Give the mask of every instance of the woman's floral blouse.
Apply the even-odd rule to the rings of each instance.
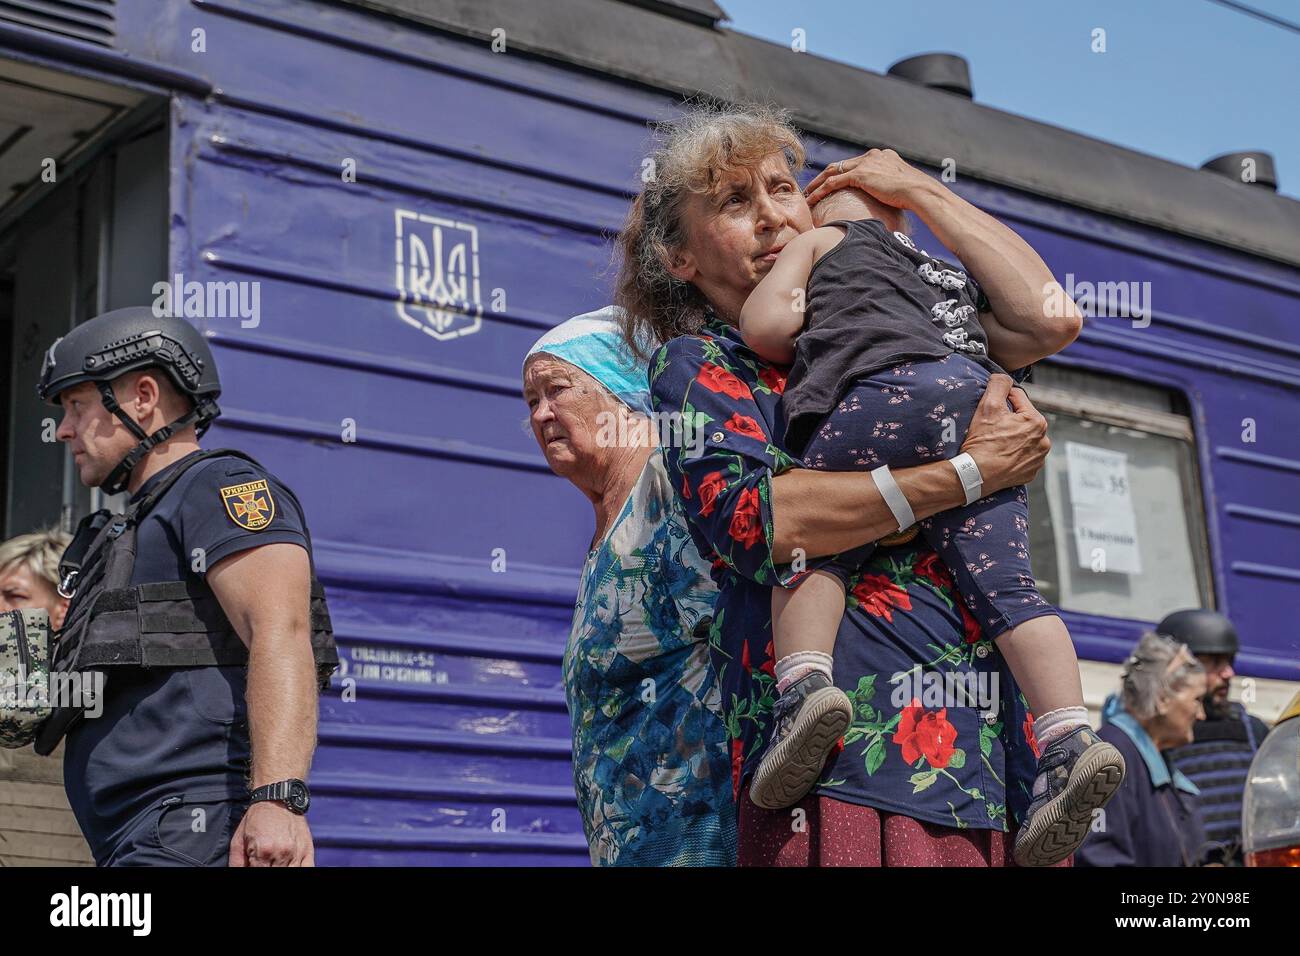
[[[710,661],[707,637],[716,591],[689,533],[665,471],[662,453],[653,453],[612,527],[585,563],[563,667],[573,738],[575,787],[593,864],[645,866],[680,865],[733,866],[736,858],[735,804],[730,783],[730,759],[718,685]]]
[[[1026,808],[1037,761],[1031,716],[1004,660],[968,612],[939,556],[919,538],[906,545],[877,548],[850,583],[835,652],[834,680],[852,699],[855,718],[816,788],[819,794],[947,826],[1008,830],[1008,803],[1015,821]],[[709,561],[720,591],[709,635],[731,747],[733,789],[738,794],[765,746],[775,694],[770,587],[794,582],[800,575],[772,560],[771,476],[798,465],[782,448],[784,374],[748,349],[735,329],[713,318],[698,335],[677,337],[659,350],[651,365],[652,399],[656,412],[681,414],[687,439],[666,451],[667,467],[701,554]],[[944,706],[945,700],[970,700],[959,706]]]

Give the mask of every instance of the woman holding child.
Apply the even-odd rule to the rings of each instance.
[[[650,361],[654,410],[679,414],[704,435],[703,447],[667,449],[665,463],[693,536],[719,587],[710,638],[730,744],[741,865],[1009,865],[1013,834],[1028,812],[1031,825],[1014,856],[1030,865],[1050,865],[1069,853],[1079,821],[1106,800],[1123,769],[1086,725],[1069,636],[1027,579],[1027,536],[1014,517],[1048,450],[1044,421],[1000,369],[1022,369],[1066,346],[1079,332],[1076,313],[1050,318],[1044,303],[1058,288],[1041,259],[1016,235],[886,150],[836,164],[800,191],[803,147],[783,116],[774,111],[702,108],[671,125],[655,158],[656,177],[635,200],[620,242],[624,260],[617,290],[629,342],[649,338],[663,345]],[[922,297],[902,278],[890,285],[904,303],[925,310],[948,349],[924,356],[953,365],[937,387],[958,391],[947,408],[932,401],[933,384],[910,409],[902,387],[898,420],[854,413],[892,383],[859,382],[853,361],[828,378],[811,372],[830,352],[795,347],[803,319],[785,324],[774,307],[741,336],[747,302],[789,245],[809,270],[836,247],[815,224],[809,204],[850,186],[868,194],[865,212],[841,207],[829,220],[895,220],[888,225],[831,227],[890,248],[881,255],[913,257],[917,275],[942,296]],[[822,459],[794,460],[786,443],[786,362],[808,382],[833,392],[801,446],[825,439]],[[979,282],[913,248],[900,229],[901,210],[911,210],[960,257]],[[979,515],[992,498],[1008,509],[984,553],[961,538],[982,530]],[[810,582],[832,589],[800,610],[785,591]],[[954,422],[944,444],[912,420],[929,415]],[[932,698],[936,677],[944,687],[968,688],[960,700]],[[888,444],[893,433],[918,446],[908,458]],[[888,354],[889,369],[906,368],[910,353],[900,348]],[[768,289],[773,301],[803,302],[778,283]],[[1034,721],[1012,669],[1043,714]],[[975,578],[1019,585],[1005,596]],[[756,800],[754,773],[770,764]],[[971,508],[959,522],[941,513]]]

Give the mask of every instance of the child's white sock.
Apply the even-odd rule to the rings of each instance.
[[[775,670],[778,692],[783,693],[794,682],[812,672],[820,672],[833,682],[833,657],[829,654],[813,651],[795,652],[776,661]]]
[[[1050,711],[1034,720],[1033,731],[1041,752],[1054,741],[1066,735],[1081,726],[1090,726],[1086,706],[1073,706]]]

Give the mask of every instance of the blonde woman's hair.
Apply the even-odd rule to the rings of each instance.
[[[1188,651],[1186,645],[1156,633],[1147,633],[1141,639],[1131,655],[1124,663],[1121,675],[1121,702],[1127,712],[1140,719],[1148,719],[1156,715],[1160,699],[1182,690],[1192,678],[1205,672],[1203,665]]]
[[[782,154],[794,176],[804,168],[807,154],[785,110],[766,104],[729,104],[711,99],[692,103],[684,115],[657,128],[650,177],[633,202],[618,242],[619,268],[615,289],[615,303],[624,309],[624,334],[630,348],[644,359],[643,342],[662,344],[677,336],[696,332],[703,324],[708,300],[691,284],[671,276],[666,266],[673,252],[687,243],[684,213],[686,202],[692,194],[710,193],[720,182],[776,153]]]
[[[18,564],[26,568],[34,575],[57,589],[59,582],[58,568],[59,562],[71,539],[67,533],[54,528],[50,528],[14,537],[0,544],[0,571]]]

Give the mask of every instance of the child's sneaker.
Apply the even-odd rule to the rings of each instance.
[[[750,798],[756,805],[765,809],[780,809],[798,802],[812,787],[820,775],[827,758],[852,720],[852,706],[847,694],[835,687],[821,672],[812,672],[794,682],[779,697],[774,706],[772,737],[756,772],[750,788]]]
[[[1119,788],[1125,776],[1125,762],[1119,751],[1085,725],[1048,745],[1038,762],[1031,803],[1014,843],[1014,860],[1020,866],[1051,866],[1063,860],[1077,849],[1089,832],[1093,811],[1105,805]]]

